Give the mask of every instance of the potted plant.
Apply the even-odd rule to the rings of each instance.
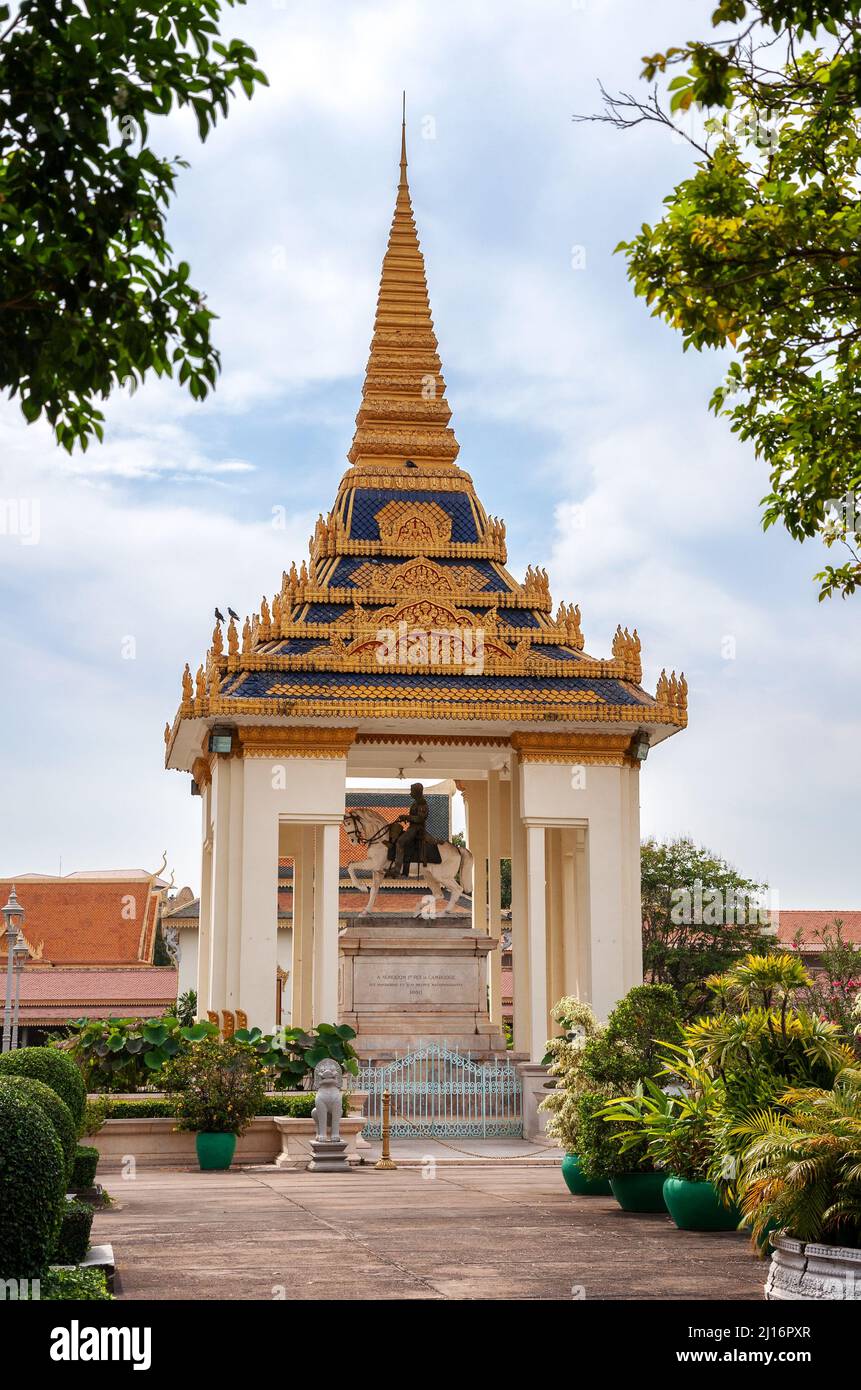
[[[633,1212],[665,1212],[662,1193],[665,1174],[655,1172],[644,1137],[640,1137],[622,1152],[618,1141],[620,1136],[618,1122],[605,1118],[604,1112],[611,1098],[608,1091],[586,1093],[578,1100],[579,1122],[579,1161],[582,1172],[592,1181],[603,1176],[622,1210]]]
[[[661,1192],[663,1175],[656,1174],[644,1139],[621,1154],[614,1138],[615,1122],[605,1120],[598,1114],[613,1098],[630,1094],[645,1077],[655,1076],[665,1062],[661,1040],[672,1042],[679,1038],[680,1005],[674,991],[668,985],[636,985],[611,1011],[606,1026],[583,1044],[577,1077],[578,1156],[580,1169],[588,1180],[608,1179],[612,1192],[623,1209],[635,1211],[664,1211]]]
[[[722,975],[711,977],[707,982],[716,999],[718,1011],[685,1027],[682,1044],[694,1062],[716,1080],[711,1126],[714,1148],[708,1174],[727,1204],[740,1204],[740,1173],[750,1141],[750,1131],[764,1114],[782,1110],[782,1095],[793,1088],[831,1088],[838,1073],[856,1064],[853,1051],[837,1025],[793,1003],[800,993],[802,998],[810,978],[798,958],[781,952],[747,956]],[[753,1237],[758,1249],[768,1248],[764,1225]]]
[[[588,1178],[582,1168],[578,1152],[580,1123],[579,1098],[591,1088],[582,1076],[583,1049],[588,1040],[601,1034],[601,1026],[591,1008],[570,996],[560,999],[551,1014],[564,1030],[564,1035],[549,1041],[543,1062],[554,1079],[550,1093],[541,1103],[540,1108],[550,1114],[546,1131],[548,1137],[556,1139],[565,1151],[561,1166],[562,1177],[572,1195],[583,1196],[610,1195],[610,1186],[607,1177]]]
[[[266,1071],[255,1051],[246,1043],[232,1038],[221,1041],[212,1036],[192,1045],[187,1052],[164,1067],[165,1089],[177,1096],[177,1129],[195,1132],[198,1161],[202,1170],[223,1170],[230,1167],[235,1150],[237,1136],[245,1132],[263,1102]]]
[[[602,1118],[625,1128],[616,1137],[621,1154],[645,1142],[648,1155],[658,1174],[663,1174],[662,1199],[678,1229],[702,1231],[736,1230],[740,1221],[740,1214],[734,1206],[725,1204],[708,1175],[714,1148],[712,1122],[717,1084],[708,1072],[683,1056],[668,1064],[664,1074],[678,1079],[684,1084],[665,1089],[647,1077],[629,1097],[617,1098],[603,1109]]]
[[[762,1245],[770,1230],[773,1253],[766,1289],[766,1299],[820,1299],[861,1301],[861,1072],[852,1066],[839,1073],[831,1090],[811,1087],[787,1089],[779,1098],[781,1109],[763,1110],[746,1124],[742,1137],[748,1143],[741,1161],[739,1179],[742,1211],[751,1224],[755,1243]]]

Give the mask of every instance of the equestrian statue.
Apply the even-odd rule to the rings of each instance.
[[[473,857],[469,850],[445,841],[438,841],[428,833],[426,826],[429,811],[422,782],[411,785],[411,802],[409,812],[390,823],[379,812],[366,808],[350,809],[344,817],[344,827],[351,844],[365,846],[367,859],[347,867],[353,887],[369,892],[369,899],[360,916],[372,912],[382,878],[409,877],[410,864],[417,865],[417,876],[426,882],[434,899],[448,891],[450,895],[445,911],[452,911],[464,893],[471,894],[473,882]],[[357,877],[357,871],[371,872],[370,887]],[[418,906],[413,916],[427,915],[424,899]]]

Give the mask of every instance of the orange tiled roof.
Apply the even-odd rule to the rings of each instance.
[[[805,949],[822,950],[822,944],[815,934],[832,927],[837,918],[843,922],[843,939],[851,943],[861,946],[861,910],[781,909],[777,915],[777,937],[780,944],[789,945],[799,932]]]
[[[105,1018],[113,1015],[133,1017],[157,1017],[173,1006],[176,1001],[178,974],[173,967],[55,967],[34,965],[23,970],[20,985],[20,1021],[24,1024],[39,1026],[57,1025],[83,1015],[92,1018]]]
[[[0,893],[5,904],[13,881],[25,914],[23,930],[33,958],[56,964],[121,964],[152,963],[159,892],[154,876],[142,872],[123,877],[75,875],[63,878],[29,875],[0,881]],[[0,941],[0,953],[5,959],[5,939]]]

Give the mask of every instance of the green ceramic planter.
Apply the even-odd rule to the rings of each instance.
[[[735,1207],[727,1208],[721,1202],[713,1184],[707,1181],[691,1181],[671,1176],[666,1178],[663,1190],[664,1201],[677,1229],[689,1231],[716,1231],[737,1230],[741,1215]]]
[[[578,1156],[568,1152],[562,1160],[561,1169],[563,1178],[572,1195],[583,1196],[607,1196],[612,1195],[609,1180],[605,1179],[589,1179],[582,1172]]]
[[[646,1213],[667,1212],[663,1196],[663,1188],[666,1177],[665,1172],[635,1172],[611,1176],[610,1185],[612,1193],[622,1209],[629,1212]]]
[[[205,1171],[224,1170],[229,1169],[234,1155],[236,1144],[236,1135],[227,1133],[213,1133],[201,1132],[196,1135],[196,1150],[200,1169]]]

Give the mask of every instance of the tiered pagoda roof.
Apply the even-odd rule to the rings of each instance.
[[[663,672],[654,698],[642,689],[638,632],[617,627],[609,658],[595,658],[585,653],[579,606],[552,604],[547,572],[530,566],[520,581],[508,572],[505,523],[486,513],[467,474],[460,466],[430,309],[424,264],[408,187],[405,134],[402,130],[400,174],[394,215],[383,265],[372,343],[349,461],[333,507],[317,521],[308,559],[284,571],[279,592],[242,626],[215,627],[211,649],[194,677],[186,665],[177,719],[164,731],[169,755],[181,721],[217,717],[232,721],[263,716],[283,720],[414,720],[608,723],[684,726],[688,720],[686,680]]]

